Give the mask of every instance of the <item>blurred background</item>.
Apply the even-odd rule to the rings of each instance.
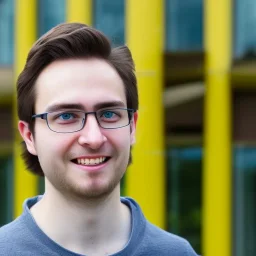
[[[184,237],[189,241],[198,253],[208,256],[251,256],[256,255],[256,121],[256,0],[250,0],[188,0],[184,1],[172,0],[136,0],[83,0],[0,0],[0,200],[0,226],[10,221],[20,213],[23,200],[27,197],[43,192],[43,180],[30,176],[19,159],[19,145],[20,139],[17,134],[15,83],[17,76],[23,68],[28,50],[36,39],[55,25],[68,21],[78,21],[86,23],[104,32],[112,40],[113,46],[127,44],[131,49],[135,60],[140,98],[140,121],[138,127],[137,144],[133,150],[134,162],[122,182],[122,194],[134,197],[141,205],[147,217],[155,224],[169,231]]]

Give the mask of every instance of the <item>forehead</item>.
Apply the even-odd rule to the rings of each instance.
[[[50,105],[63,104],[82,104],[85,109],[93,109],[95,104],[96,105],[101,102],[122,101],[126,107],[126,101],[124,85],[116,70],[109,64],[106,61],[98,59],[71,59],[69,60],[62,60],[56,61],[48,65],[40,74],[36,82],[36,101],[35,108],[36,112],[41,112],[46,110]]]

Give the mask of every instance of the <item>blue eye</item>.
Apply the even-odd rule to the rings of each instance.
[[[116,113],[109,111],[107,111],[103,113],[102,116],[106,118],[112,118],[115,114]]]
[[[62,120],[69,120],[74,116],[70,113],[64,113],[59,116]]]

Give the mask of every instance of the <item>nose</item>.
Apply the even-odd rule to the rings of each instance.
[[[104,143],[107,139],[104,134],[103,134],[99,125],[96,119],[95,115],[87,115],[85,124],[84,128],[80,131],[80,134],[78,139],[78,143],[83,146],[87,145],[86,146],[94,150],[96,150],[100,148]]]

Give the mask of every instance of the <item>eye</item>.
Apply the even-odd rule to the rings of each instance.
[[[75,117],[74,116],[72,113],[63,113],[59,115],[59,118],[63,120],[69,120]]]
[[[114,117],[115,115],[115,113],[111,111],[106,111],[102,113],[102,117],[109,119]]]

